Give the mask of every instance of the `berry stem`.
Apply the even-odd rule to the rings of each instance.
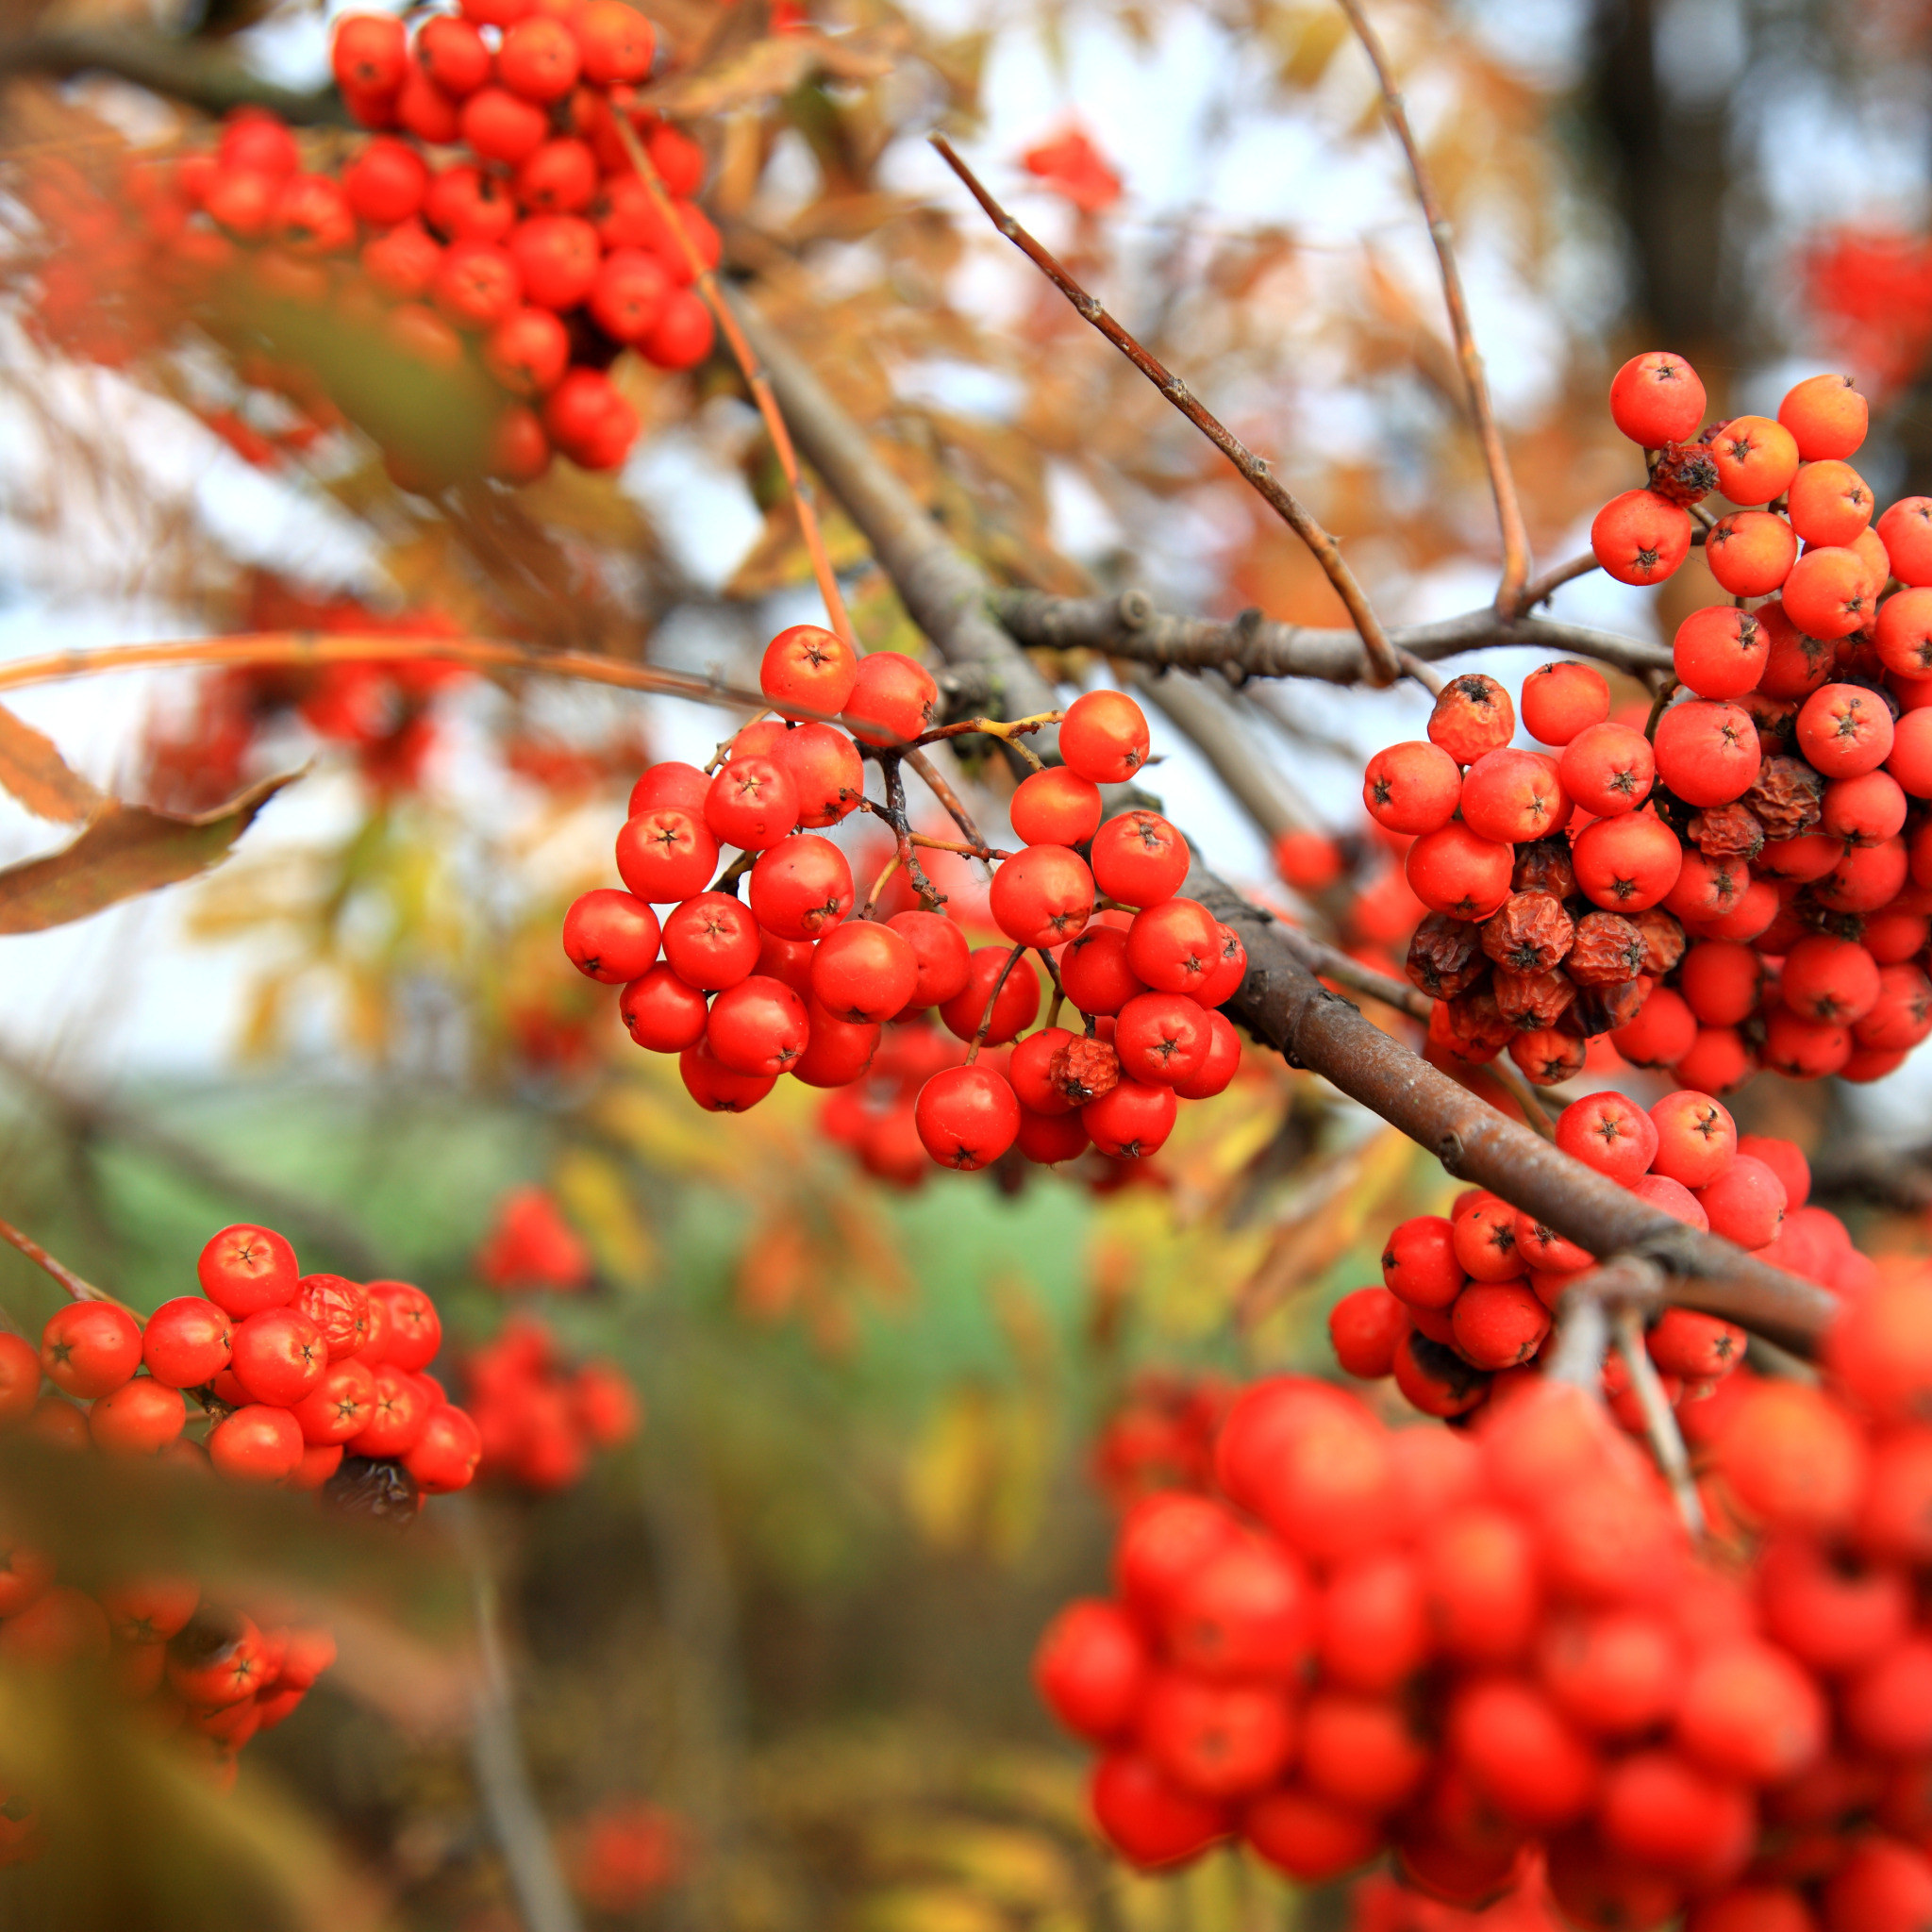
[[[905,753],[905,763],[923,780],[978,855],[989,849],[974,822],[955,791],[925,753],[915,746]]]
[[[992,986],[964,1064],[973,1065],[989,1035],[997,1001],[1010,973],[1028,948],[1024,942],[1014,945],[1008,954]]]
[[[1702,1539],[1707,1526],[1682,1434],[1645,1344],[1642,1315],[1637,1305],[1624,1300],[1614,1308],[1610,1320],[1616,1346],[1626,1366],[1657,1462],[1669,1484],[1685,1524],[1693,1539]]]
[[[614,112],[610,119],[627,156],[651,198],[656,213],[676,238],[700,294],[714,316],[749,389],[779,462],[831,629],[857,650],[858,641],[821,530],[810,487],[802,475],[790,432],[765,371],[684,224],[670,194],[625,112]]]
[[[999,232],[1024,253],[1090,324],[1129,359],[1180,412],[1216,445],[1242,476],[1307,546],[1345,606],[1367,652],[1369,682],[1381,688],[1394,684],[1403,671],[1378,618],[1333,537],[1274,475],[1268,463],[1251,451],[1089,292],[1076,282],[1059,261],[999,205],[942,134],[932,134],[928,140],[981,206]]]
[[[0,1237],[56,1281],[72,1300],[103,1302],[115,1307],[126,1307],[114,1297],[96,1288],[65,1265],[22,1231],[4,1220],[0,1220]]]
[[[1489,391],[1484,362],[1474,339],[1454,248],[1452,226],[1441,204],[1407,118],[1404,97],[1395,87],[1386,52],[1359,0],[1339,0],[1374,69],[1390,124],[1405,154],[1436,254],[1448,318],[1496,508],[1504,562],[1494,605],[1499,612],[1513,618],[1528,607],[1524,598],[1531,566],[1531,550],[1518,491]]]
[[[1673,675],[1663,680],[1656,691],[1644,729],[1644,738],[1654,744],[1659,721],[1671,699],[1680,687],[1678,679]]]
[[[1587,551],[1541,574],[1524,587],[1518,601],[1518,611],[1525,614],[1549,599],[1558,588],[1601,567],[1592,550]]]
[[[1035,949],[1041,963],[1048,974],[1054,989],[1054,993],[1044,1024],[1045,1029],[1050,1030],[1058,1024],[1059,1014],[1066,996],[1060,975],[1049,951],[1043,947]]]
[[[1555,1142],[1555,1126],[1533,1088],[1506,1053],[1490,1063],[1489,1071],[1520,1108],[1526,1122],[1542,1139]]]

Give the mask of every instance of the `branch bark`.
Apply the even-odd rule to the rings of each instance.
[[[0,79],[33,74],[62,79],[87,73],[107,74],[217,116],[245,105],[265,108],[292,125],[347,126],[351,122],[335,90],[306,93],[272,84],[233,58],[195,40],[116,26],[105,29],[74,26],[29,33],[0,46]]]

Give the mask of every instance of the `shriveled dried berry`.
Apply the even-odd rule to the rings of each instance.
[[[1781,755],[1765,758],[1757,779],[1745,792],[1741,801],[1757,820],[1767,840],[1781,841],[1800,836],[1817,824],[1822,816],[1824,777],[1804,760]]]
[[[1442,1009],[1444,1028],[1450,1040],[1474,1057],[1491,1057],[1506,1045],[1518,1029],[1515,1022],[1502,1015],[1491,987],[1485,984],[1447,1001]]]
[[[1558,900],[1568,899],[1576,891],[1569,839],[1561,834],[1519,845],[1512,875],[1512,891],[1519,892],[1544,892]]]
[[[1667,443],[1656,456],[1649,487],[1668,501],[1687,508],[1700,501],[1719,486],[1718,470],[1708,444],[1703,442],[1682,443]]]
[[[1656,979],[1672,971],[1683,958],[1688,943],[1682,925],[1674,915],[1657,907],[1626,915],[1643,936],[1647,950],[1641,971]]]
[[[1076,1038],[1062,1045],[1048,1061],[1048,1078],[1076,1108],[1110,1091],[1120,1081],[1120,1063],[1113,1045],[1097,1039]]]
[[[1621,1028],[1636,1018],[1647,999],[1653,983],[1647,974],[1624,983],[1577,989],[1574,1000],[1556,1023],[1558,1030],[1586,1039]]]
[[[1557,899],[1543,891],[1516,891],[1479,927],[1483,951],[1499,965],[1520,974],[1544,972],[1560,964],[1572,945],[1575,931],[1574,923]]]
[[[1409,944],[1406,971],[1413,985],[1433,999],[1449,1001],[1472,988],[1487,974],[1490,962],[1482,950],[1480,928],[1468,922],[1455,920],[1442,913],[1430,913],[1421,922]]]
[[[1491,989],[1498,1012],[1519,1030],[1533,1031],[1554,1027],[1575,1000],[1578,990],[1560,967],[1523,974],[1499,966],[1491,976]]]
[[[1576,924],[1575,938],[1564,968],[1577,987],[1607,986],[1626,981],[1646,970],[1647,946],[1645,937],[1634,919],[1601,909],[1587,914]]]
[[[1747,862],[1756,858],[1765,842],[1764,827],[1748,806],[1735,802],[1722,806],[1707,808],[1690,819],[1688,829],[1692,841],[1707,859],[1740,858]]]

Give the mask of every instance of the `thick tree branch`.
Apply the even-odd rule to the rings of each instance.
[[[1718,1238],[1688,1227],[1509,1120],[1372,1024],[1354,1006],[1319,985],[1295,957],[1273,919],[1197,865],[1184,890],[1241,934],[1250,964],[1243,986],[1225,1008],[1230,1016],[1296,1066],[1314,1071],[1435,1154],[1453,1174],[1491,1189],[1593,1254],[1653,1261],[1673,1276],[1671,1299],[1738,1323],[1802,1354],[1812,1352],[1838,1304],[1828,1291],[1768,1266]]]
[[[0,78],[34,75],[64,79],[90,72],[111,75],[217,116],[244,105],[267,108],[292,125],[347,126],[350,119],[334,89],[311,94],[279,87],[207,42],[123,26],[103,29],[71,26],[30,33],[0,45]]]
[[[1352,629],[1279,625],[1250,612],[1231,622],[1160,613],[1144,591],[1134,589],[1112,597],[1065,598],[1026,590],[995,590],[989,594],[992,609],[1012,635],[1030,647],[1093,650],[1157,669],[1224,670],[1236,683],[1246,677],[1309,677],[1345,686],[1368,681],[1368,658],[1360,639]],[[1497,644],[1527,645],[1596,659],[1635,675],[1671,669],[1671,652],[1659,644],[1581,626],[1535,618],[1506,619],[1491,608],[1431,623],[1401,627],[1387,634],[1393,648],[1426,662]]]
[[[1491,402],[1483,360],[1475,342],[1453,243],[1453,229],[1436,193],[1407,117],[1405,98],[1394,83],[1385,50],[1359,0],[1339,0],[1376,75],[1388,118],[1407,158],[1437,257],[1448,317],[1495,504],[1503,554],[1503,570],[1495,602],[1498,611],[1512,617],[1527,607],[1522,599],[1531,565],[1530,546],[1516,485]]]
[[[930,142],[975,198],[1002,235],[1016,244],[1064,294],[1076,312],[1125,356],[1175,408],[1207,436],[1242,476],[1307,546],[1347,609],[1366,653],[1370,682],[1379,686],[1393,684],[1403,670],[1367,597],[1341,553],[1339,542],[1274,475],[1269,462],[1254,454],[1093,297],[1070,275],[1061,263],[997,203],[941,135],[933,135]]]

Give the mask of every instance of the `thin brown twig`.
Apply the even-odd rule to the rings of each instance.
[[[124,1308],[125,1304],[88,1282],[19,1229],[0,1219],[0,1237],[56,1281],[73,1300],[101,1302]]]
[[[1488,1064],[1488,1071],[1517,1104],[1526,1123],[1544,1139],[1555,1141],[1555,1125],[1533,1087],[1505,1053]]]
[[[1045,1022],[1045,1028],[1051,1030],[1058,1023],[1059,1014],[1066,996],[1061,976],[1050,952],[1045,947],[1035,949],[1041,963],[1048,974],[1054,989],[1054,993]]]
[[[987,843],[970,814],[953,788],[924,751],[914,746],[905,753],[905,763],[921,778],[964,836],[977,851],[986,849]]]
[[[698,290],[716,321],[751,392],[779,462],[831,628],[856,649],[857,638],[824,539],[810,488],[801,473],[791,437],[764,368],[722,294],[710,267],[704,260],[675,203],[625,112],[617,111],[610,118],[630,162],[644,184],[658,217],[675,235]]]
[[[1061,722],[1065,712],[1057,710],[1013,721],[998,721],[982,718],[974,718],[952,723],[927,730],[912,742],[920,746],[970,735],[984,735],[1010,743],[1017,735],[1035,732]]]
[[[1380,623],[1334,538],[1274,475],[1268,461],[1256,456],[1073,276],[1057,258],[1002,208],[943,136],[934,133],[929,141],[977,201],[1000,233],[1021,249],[1050,279],[1080,315],[1120,351],[1155,385],[1158,391],[1216,445],[1243,477],[1307,546],[1347,608],[1368,656],[1371,683],[1385,687],[1397,681],[1402,670]]]
[[[1339,0],[1374,71],[1389,121],[1405,154],[1436,253],[1448,319],[1495,503],[1503,553],[1502,575],[1495,600],[1497,610],[1513,615],[1524,608],[1522,598],[1531,567],[1530,546],[1519,495],[1489,391],[1483,359],[1475,342],[1453,243],[1453,228],[1437,196],[1407,116],[1404,96],[1396,87],[1383,46],[1359,0]]]
[[[1526,613],[1547,600],[1562,585],[1580,577],[1600,567],[1593,552],[1585,552],[1540,575],[1524,587],[1518,602],[1519,612]]]
[[[886,808],[880,815],[887,818],[894,832],[898,858],[924,907],[936,911],[945,901],[945,894],[940,893],[917,860],[914,840],[907,811],[900,758],[889,752],[878,755],[886,793]]]
[[[892,875],[898,869],[902,861],[903,850],[895,841],[893,850],[875,879],[857,916],[861,921],[869,921],[873,918],[880,895]]]
[[[1641,1311],[1633,1304],[1625,1301],[1616,1307],[1610,1319],[1616,1345],[1627,1370],[1656,1460],[1670,1488],[1682,1519],[1692,1539],[1701,1539],[1707,1529],[1705,1513],[1680,1428],[1646,1347]]]
[[[989,1035],[997,1001],[1011,972],[1028,948],[1024,942],[1018,942],[1011,948],[992,986],[966,1058],[966,1064],[974,1065]]]

